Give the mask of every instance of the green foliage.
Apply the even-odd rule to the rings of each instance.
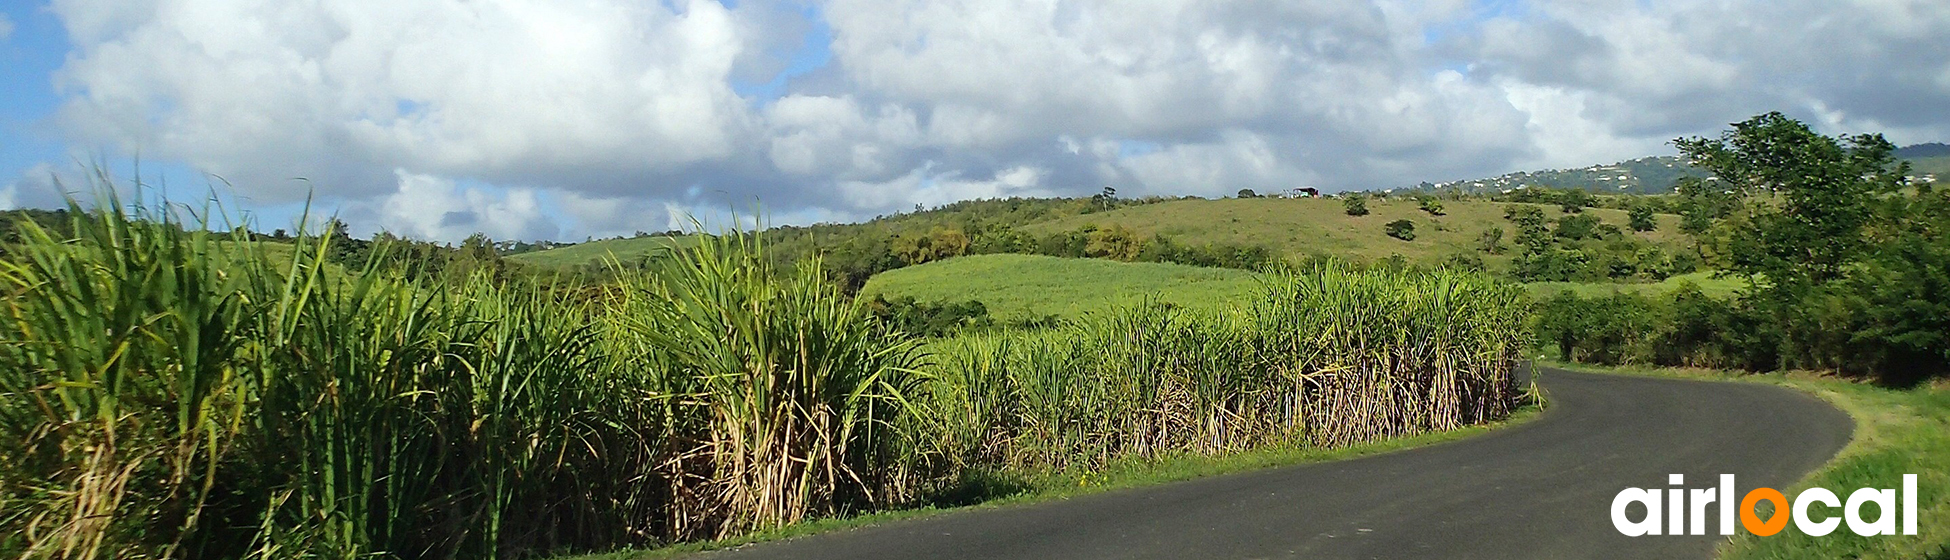
[[[1564,213],[1581,213],[1585,207],[1592,205],[1594,198],[1589,192],[1579,189],[1559,191],[1558,203]]]
[[[1510,271],[1513,276],[1523,281],[1570,281],[1587,282],[1643,279],[1657,281],[1672,275],[1693,272],[1700,264],[1694,254],[1669,251],[1647,240],[1625,235],[1614,225],[1603,223],[1595,213],[1564,214],[1555,221],[1555,227],[1548,227],[1543,210],[1533,205],[1510,205],[1504,214],[1517,228],[1520,253],[1513,261]]]
[[[1418,208],[1423,211],[1433,216],[1439,216],[1444,215],[1444,208],[1442,202],[1437,198],[1430,196],[1424,196],[1418,198]]]
[[[1730,301],[1676,295],[1670,300],[1642,298],[1634,304],[1668,328],[1632,323],[1633,314],[1615,309],[1577,311],[1582,303],[1570,300],[1545,309],[1545,331],[1561,337],[1568,333],[1637,332],[1642,339],[1615,340],[1595,335],[1592,350],[1566,352],[1567,359],[1735,367],[1753,370],[1800,367],[1867,376],[1892,385],[1908,385],[1945,372],[1950,356],[1950,242],[1950,198],[1926,185],[1900,187],[1903,166],[1892,162],[1889,144],[1874,134],[1835,139],[1818,135],[1802,124],[1771,113],[1738,124],[1720,138],[1680,140],[1681,149],[1722,179],[1686,183],[1680,197],[1688,228],[1709,236],[1701,243],[1721,253],[1747,289]]]
[[[1907,165],[1896,165],[1893,146],[1878,134],[1847,137],[1839,140],[1817,134],[1805,125],[1775,112],[1741,122],[1717,139],[1696,138],[1676,140],[1677,147],[1700,166],[1714,172],[1733,189],[1751,196],[1763,197],[1766,204],[1747,205],[1748,213],[1735,236],[1729,265],[1737,272],[1771,278],[1773,289],[1792,290],[1838,278],[1862,254],[1863,230],[1871,218],[1869,204],[1872,195],[1893,193],[1901,189]]]
[[[1259,196],[1256,192],[1251,189],[1240,189],[1236,194],[1236,198],[1247,199],[1254,198],[1258,198]]]
[[[1597,217],[1586,214],[1570,214],[1560,217],[1557,221],[1552,233],[1559,238],[1569,240],[1580,240],[1598,237],[1598,227],[1600,222]]]
[[[1634,205],[1629,211],[1628,218],[1628,225],[1634,232],[1649,232],[1657,229],[1654,208],[1649,204]]]
[[[738,236],[715,239],[678,258],[669,276],[638,276],[592,295],[546,287],[503,286],[482,269],[464,278],[416,279],[382,265],[383,248],[363,270],[341,274],[331,261],[337,236],[307,237],[290,260],[269,259],[251,239],[182,228],[164,212],[128,214],[112,199],[92,213],[71,210],[72,240],[28,224],[0,266],[7,320],[0,326],[0,519],[0,553],[15,557],[179,557],[196,558],[509,557],[714,536],[897,502],[912,489],[912,395],[920,381],[914,348],[826,285],[811,267],[781,278],[766,270],[762,248]]]
[[[1384,226],[1386,234],[1397,239],[1405,241],[1412,241],[1416,238],[1415,229],[1415,225],[1413,221],[1405,219],[1400,219],[1388,223]]]
[[[1484,231],[1478,238],[1477,249],[1482,252],[1494,255],[1503,254],[1507,248],[1503,242],[1505,233],[1503,228],[1498,227],[1494,227]]]
[[[1371,270],[1359,272],[1331,264],[1310,272],[1272,277],[1244,308],[1205,311],[1151,303],[1091,315],[1065,328],[1030,334],[983,334],[949,340],[935,347],[942,383],[938,409],[943,417],[945,455],[964,465],[998,464],[1043,468],[1094,468],[1125,457],[1157,457],[1183,453],[1214,455],[1276,445],[1332,447],[1477,423],[1509,415],[1519,395],[1510,372],[1529,342],[1521,289],[1474,273]]]
[[[867,311],[891,330],[926,337],[938,337],[947,336],[969,328],[985,328],[995,325],[983,303],[975,300],[956,302],[918,302],[911,296],[897,297],[890,300],[881,295],[876,295],[865,303]]]
[[[1341,196],[1345,214],[1349,216],[1353,216],[1357,217],[1369,214],[1366,196],[1358,193],[1351,193]]]

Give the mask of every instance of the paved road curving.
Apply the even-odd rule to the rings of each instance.
[[[1612,496],[1626,486],[1665,488],[1669,472],[1685,474],[1688,487],[1711,487],[1720,473],[1736,473],[1741,494],[1756,486],[1785,487],[1827,460],[1848,441],[1854,424],[1845,414],[1810,396],[1773,386],[1637,378],[1547,370],[1542,380],[1553,401],[1544,416],[1524,425],[1457,442],[1353,460],[1280,468],[1022,506],[960,512],[707,554],[707,558],[873,559],[1322,558],[1706,558],[1721,537],[1623,537],[1609,523]]]

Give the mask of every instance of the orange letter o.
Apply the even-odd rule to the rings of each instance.
[[[1762,487],[1751,491],[1743,498],[1739,508],[1741,524],[1748,530],[1757,536],[1771,536],[1784,529],[1788,521],[1788,504],[1784,495],[1775,489]],[[1755,512],[1755,505],[1763,499],[1775,503],[1775,510],[1769,520],[1764,523],[1760,521]]]

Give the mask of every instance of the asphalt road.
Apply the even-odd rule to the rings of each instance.
[[[1848,441],[1854,424],[1845,414],[1811,396],[1773,386],[1637,378],[1546,370],[1543,381],[1552,403],[1541,419],[1458,442],[1344,461],[1287,467],[1014,507],[973,510],[709,553],[705,559],[870,559],[881,558],[976,559],[1243,558],[1707,558],[1722,537],[1624,537],[1611,526],[1608,507],[1623,487],[1668,488],[1667,474],[1684,473],[1688,488],[1713,487],[1720,473],[1736,474],[1739,495],[1757,486],[1783,488],[1826,461]]]

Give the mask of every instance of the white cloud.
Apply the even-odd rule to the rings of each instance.
[[[1950,29],[1950,5],[1938,1],[1582,0],[1514,3],[1304,0],[1158,0],[1141,5],[1095,0],[756,0],[731,6],[708,0],[351,0],[327,3],[266,3],[243,0],[53,0],[75,48],[54,79],[65,97],[58,121],[73,143],[180,161],[230,179],[246,196],[273,204],[303,195],[297,175],[378,226],[447,240],[471,232],[575,238],[681,227],[690,215],[722,219],[757,202],[779,223],[844,220],[972,197],[1086,195],[1109,183],[1127,194],[1229,194],[1241,188],[1374,188],[1604,162],[1662,152],[1673,136],[1708,133],[1764,110],[1783,110],[1833,132],[1888,129],[1894,139],[1950,139]],[[801,43],[830,29],[830,62],[759,96],[738,95],[794,66]],[[403,203],[441,212],[387,213]]]
[[[8,40],[15,28],[14,24],[5,13],[0,13],[0,41]]]
[[[397,170],[397,191],[377,199],[371,206],[355,204],[347,210],[349,216],[369,219],[385,230],[400,235],[426,239],[457,241],[478,232],[495,239],[532,239],[558,236],[557,227],[544,213],[537,193],[530,189],[509,189],[502,193],[479,187],[462,187],[451,179]]]
[[[299,4],[212,0],[159,0],[152,5],[86,0],[56,0],[54,7],[78,42],[75,54],[55,79],[69,97],[61,118],[76,137],[170,158],[246,183],[277,186],[283,178],[301,175],[348,195],[381,194],[394,167],[511,182],[548,175],[574,176],[591,168],[606,172],[658,172],[725,158],[740,148],[752,128],[747,107],[725,81],[741,48],[732,17],[723,6],[706,0],[660,3],[424,0]]]

